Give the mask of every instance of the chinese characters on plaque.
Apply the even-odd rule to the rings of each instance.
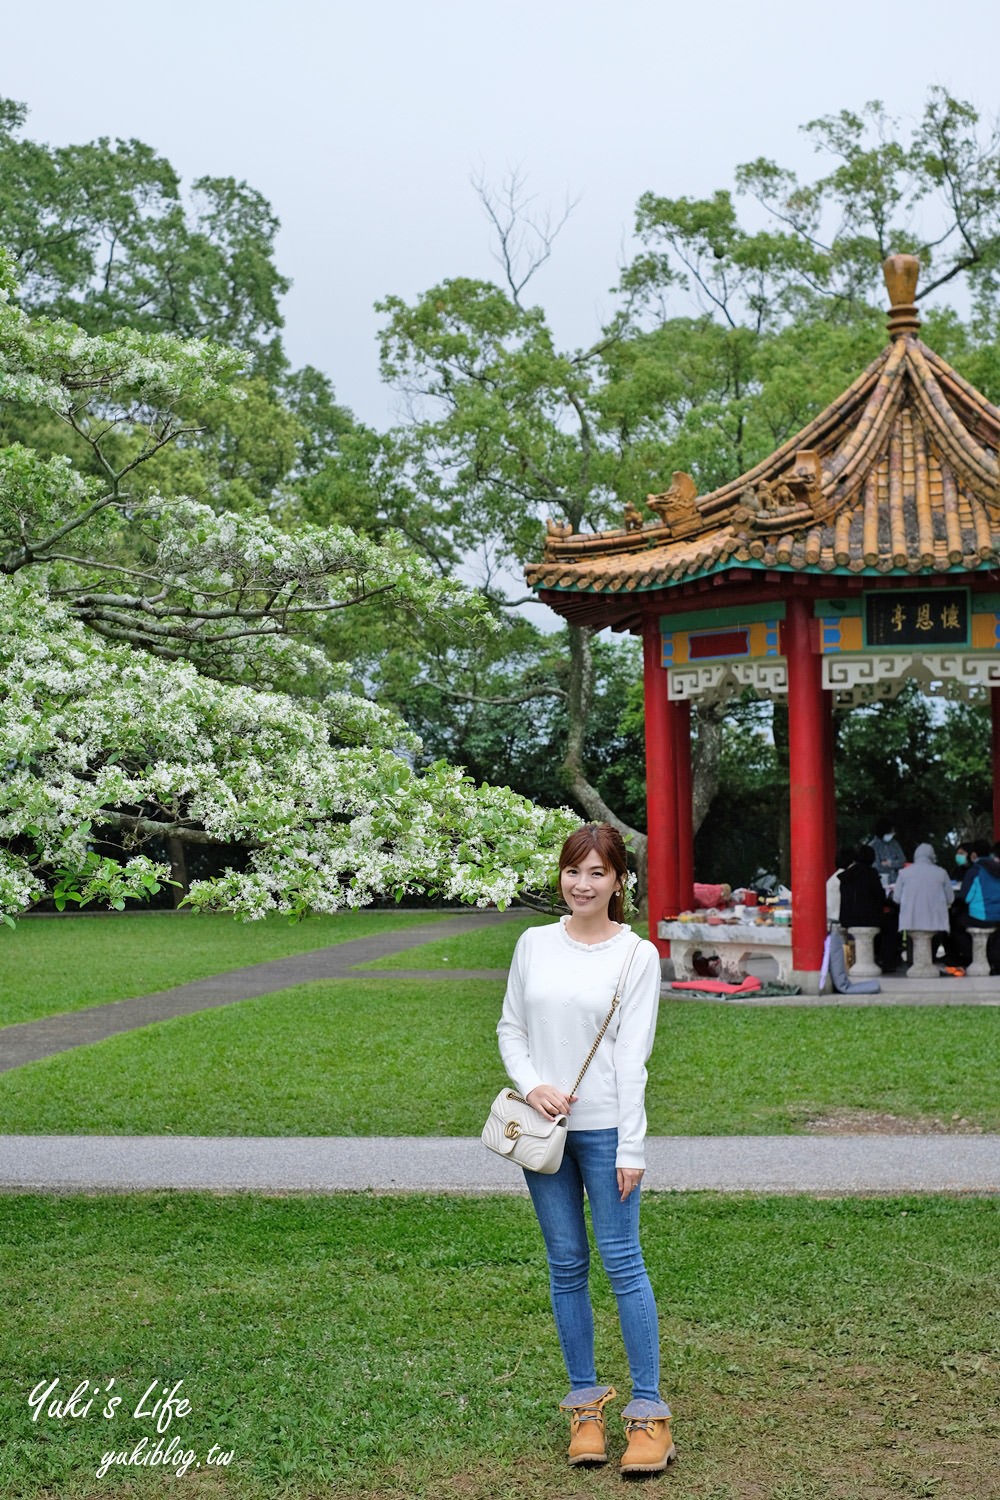
[[[969,618],[969,597],[965,590],[936,590],[923,592],[865,594],[866,642],[868,646],[890,647],[940,645],[965,646],[968,642]]]

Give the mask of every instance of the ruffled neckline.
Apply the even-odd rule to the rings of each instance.
[[[570,915],[564,915],[559,918],[561,932],[564,940],[571,948],[588,953],[600,952],[609,948],[618,943],[632,931],[629,924],[622,923],[619,931],[610,938],[594,944],[583,943],[576,940],[567,932],[567,925],[570,919]]]

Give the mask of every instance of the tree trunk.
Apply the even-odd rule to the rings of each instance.
[[[618,830],[632,851],[636,864],[638,885],[635,904],[642,909],[646,896],[647,836],[626,823],[611,810],[587,777],[584,770],[584,750],[587,726],[594,685],[594,669],[591,645],[592,632],[589,628],[569,625],[567,629],[569,641],[569,672],[567,690],[568,727],[562,769],[567,788],[584,809],[588,817],[595,821],[606,822]]]
[[[692,831],[697,834],[718,791],[724,715],[723,704],[697,706],[695,713],[696,735],[693,758],[692,801]]]
[[[189,882],[185,843],[180,837],[172,836],[166,839],[167,854],[170,864],[170,880],[177,883],[170,887],[175,910],[189,891]]]

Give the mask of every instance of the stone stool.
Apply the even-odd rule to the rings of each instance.
[[[990,966],[987,954],[987,944],[996,927],[974,926],[970,924],[966,930],[972,941],[972,960],[965,972],[969,977],[977,977],[988,976],[990,972]]]
[[[848,929],[855,945],[855,961],[848,971],[849,978],[853,980],[880,976],[881,971],[874,958],[874,940],[880,932],[880,927],[853,927]]]
[[[933,932],[908,929],[908,935],[912,942],[912,962],[906,973],[908,978],[938,978],[938,970],[933,961],[932,952]]]

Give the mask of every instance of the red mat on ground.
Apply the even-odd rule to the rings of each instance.
[[[711,979],[702,979],[690,981],[674,981],[671,985],[671,989],[690,990],[709,993],[728,994],[737,994],[748,993],[761,988],[762,980],[748,976],[739,985]]]

